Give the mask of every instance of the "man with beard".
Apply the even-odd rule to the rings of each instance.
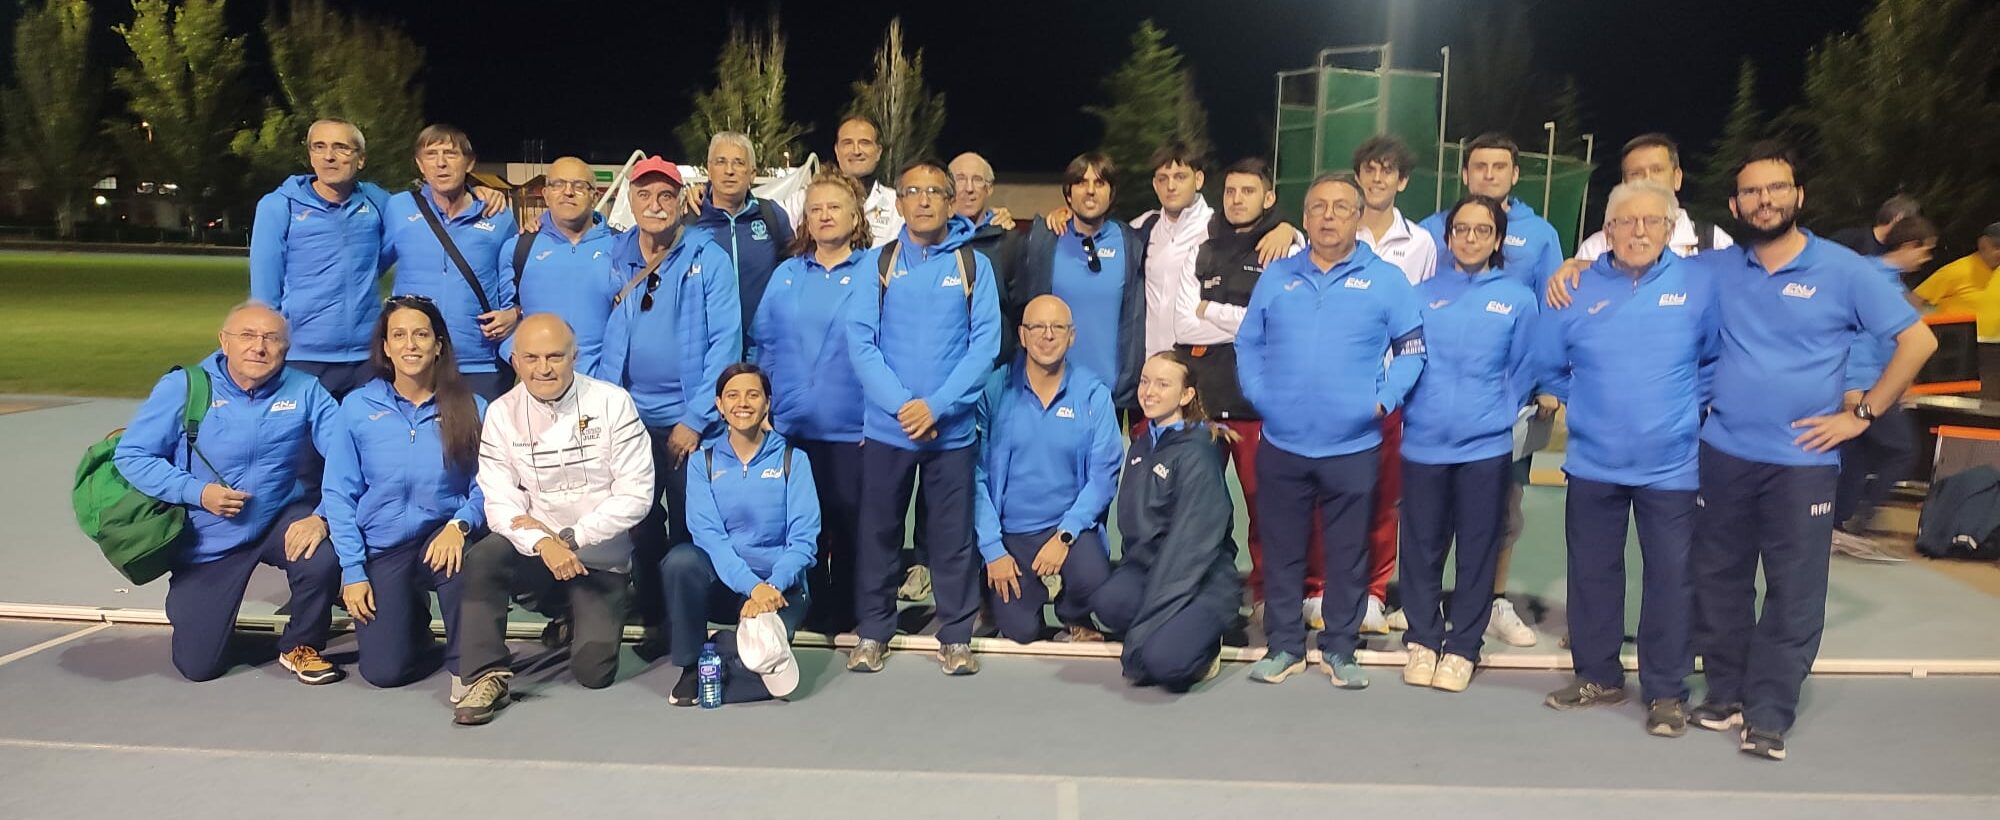
[[[1700,255],[1719,297],[1721,346],[1699,458],[1700,494],[1691,564],[1694,580],[1693,644],[1703,659],[1708,698],[1689,715],[1696,724],[1717,732],[1741,725],[1740,751],[1766,760],[1785,759],[1785,733],[1794,724],[1802,685],[1816,656],[1824,626],[1829,558],[1840,444],[1861,434],[1908,388],[1937,341],[1899,292],[1855,253],[1796,226],[1804,195],[1791,151],[1779,143],[1760,143],[1736,167],[1730,205],[1743,245]],[[1882,374],[1850,411],[1841,409],[1848,354],[1858,333],[1896,340]],[[1759,612],[1756,587],[1761,562],[1765,593]]]
[[[1061,298],[1074,315],[1076,338],[1068,357],[1111,386],[1115,406],[1133,408],[1138,372],[1144,358],[1146,300],[1143,261],[1144,241],[1137,230],[1108,216],[1116,197],[1116,168],[1108,156],[1093,151],[1074,158],[1065,169],[1062,191],[1070,218],[1067,229],[1060,236],[1041,223],[1032,227],[1024,243],[1008,316],[1023,316],[1027,302],[1045,294]]]

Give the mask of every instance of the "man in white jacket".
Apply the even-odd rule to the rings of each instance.
[[[506,540],[483,542],[465,556],[466,587],[462,607],[461,668],[469,689],[455,709],[454,721],[469,726],[488,722],[510,702],[506,680],[513,675],[505,639],[508,603],[518,582],[548,596],[565,595],[572,630],[571,667],[579,683],[588,688],[606,687],[613,681],[628,600],[632,542],[629,532],[648,513],[654,469],[647,432],[628,393],[615,385],[574,373],[575,338],[569,326],[551,313],[527,317],[516,331],[512,361],[520,383],[489,406],[482,431],[477,479],[492,532]]]

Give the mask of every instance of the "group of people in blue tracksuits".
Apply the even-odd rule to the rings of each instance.
[[[1127,679],[1182,692],[1215,675],[1242,603],[1224,462],[1242,435],[1208,414],[1205,395],[1255,409],[1255,510],[1263,543],[1261,627],[1268,647],[1248,678],[1276,684],[1308,667],[1308,563],[1325,567],[1319,666],[1339,689],[1366,688],[1360,656],[1385,417],[1400,413],[1401,582],[1406,684],[1461,692],[1480,661],[1524,446],[1515,430],[1539,400],[1568,406],[1568,621],[1575,680],[1545,700],[1562,711],[1622,702],[1626,527],[1636,518],[1643,561],[1638,682],[1651,734],[1740,727],[1743,751],[1780,759],[1822,625],[1837,450],[1893,405],[1935,343],[1886,276],[1795,225],[1802,189],[1788,153],[1765,146],[1742,162],[1732,203],[1745,244],[1683,258],[1670,241],[1683,214],[1672,187],[1633,177],[1610,194],[1603,255],[1562,267],[1553,229],[1519,201],[1476,192],[1512,188],[1495,141],[1466,155],[1467,196],[1423,222],[1440,250],[1434,270],[1412,276],[1356,238],[1367,196],[1354,175],[1324,174],[1307,188],[1300,250],[1250,271],[1226,369],[1205,366],[1206,347],[1148,352],[1149,232],[1109,219],[1117,174],[1106,157],[1084,154],[1064,174],[1065,220],[1033,225],[1024,242],[996,245],[962,212],[952,172],[923,160],[895,173],[896,236],[872,237],[867,192],[843,173],[812,179],[796,217],[747,193],[747,176],[733,172],[690,194],[675,164],[651,157],[629,170],[634,228],[618,233],[590,212],[595,176],[579,161],[552,164],[537,230],[521,232],[468,184],[472,145],[457,129],[434,125],[417,140],[418,190],[398,196],[353,179],[366,147],[350,123],[315,122],[307,142],[315,174],[289,180],[260,204],[252,252],[252,301],[231,312],[203,373],[215,390],[197,436],[182,427],[189,375],[164,376],[128,430],[117,463],[137,489],[191,510],[190,539],[168,583],[176,667],[195,680],[228,670],[227,638],[249,574],[259,562],[285,568],[295,597],[279,660],[305,683],[339,679],[323,651],[336,599],[354,616],[368,682],[404,686],[438,662],[452,675],[456,720],[482,724],[507,704],[506,605],[525,572],[546,588],[522,598],[550,616],[545,639],[570,644],[579,681],[608,685],[626,616],[642,626],[642,648],[684,669],[670,701],[691,705],[709,622],[775,617],[784,637],[804,628],[856,634],[849,670],[880,671],[904,619],[896,598],[912,500],[927,544],[942,672],[975,674],[978,623],[1020,643],[1047,637],[1080,643],[1118,638]],[[1216,213],[1209,231],[1218,245],[1267,225],[1272,181],[1256,164],[1226,174],[1265,203]],[[747,639],[723,642],[735,674],[765,696],[785,696],[798,676]],[[711,165],[755,167],[746,140],[718,135]],[[1695,656],[1705,658],[1706,699],[1689,708]],[[446,623],[442,653],[430,647],[431,593]],[[398,297],[380,303],[373,283],[394,264]]]

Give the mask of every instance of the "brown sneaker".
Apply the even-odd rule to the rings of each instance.
[[[300,682],[309,685],[320,685],[332,683],[342,679],[344,675],[340,668],[324,659],[316,649],[308,646],[298,646],[292,650],[281,654],[278,658],[280,665],[289,672],[293,673]]]
[[[1103,633],[1087,626],[1070,625],[1054,636],[1053,641],[1063,643],[1103,643],[1107,641]]]

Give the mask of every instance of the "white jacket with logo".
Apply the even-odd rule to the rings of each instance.
[[[589,568],[627,571],[632,549],[629,531],[645,517],[653,502],[654,466],[648,434],[628,393],[615,385],[578,374],[570,390],[552,403],[531,396],[524,384],[516,386],[490,405],[482,431],[477,482],[484,496],[489,529],[509,540],[522,554],[535,555],[535,545],[550,535],[536,528],[516,529],[512,523],[517,516],[529,515],[556,532],[573,527],[580,560]]]

